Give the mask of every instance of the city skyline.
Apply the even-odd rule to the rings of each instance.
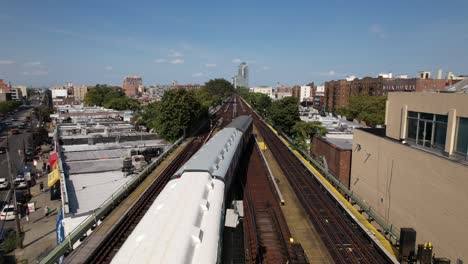
[[[39,3],[30,1],[26,3],[9,2],[6,11],[0,15],[0,28],[3,40],[0,45],[0,78],[17,85],[50,86],[70,81],[76,84],[89,84],[104,83],[121,86],[124,76],[137,75],[143,77],[143,84],[170,83],[175,79],[182,83],[203,83],[212,78],[224,78],[228,80],[235,74],[239,63],[245,61],[250,67],[250,86],[283,84],[290,85],[314,82],[318,84],[330,80],[343,79],[346,75],[377,76],[381,71],[414,76],[421,70],[435,71],[439,68],[459,74],[468,74],[468,66],[464,63],[468,58],[468,21],[462,13],[468,6],[465,1],[422,1],[382,3],[357,2],[309,3],[305,1],[287,2],[225,3],[210,1],[198,2],[156,3],[146,2],[129,5],[124,2],[114,1],[65,3],[48,1]]]

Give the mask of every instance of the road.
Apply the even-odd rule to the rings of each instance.
[[[27,116],[31,116],[32,120],[32,127],[37,126],[37,120],[32,116],[33,105],[28,108],[18,108],[18,112],[9,116],[3,120],[0,120],[4,128],[0,134],[0,137],[5,137],[0,143],[0,147],[6,147],[8,140],[10,160],[12,167],[12,177],[16,177],[18,171],[22,171],[24,165],[24,149],[28,147],[32,142],[32,132],[27,132],[26,129],[18,129],[21,133],[14,135],[10,135],[9,131],[11,126],[4,127],[6,122],[11,122],[13,126],[22,122]],[[7,155],[5,154],[0,154],[0,178],[4,178],[9,179],[10,177],[8,172]],[[9,202],[11,194],[9,190],[0,190],[0,210],[2,209],[4,204]],[[0,228],[14,228],[14,221],[0,221]],[[16,119],[19,121],[14,121],[11,119]],[[38,106],[38,103],[34,104]]]

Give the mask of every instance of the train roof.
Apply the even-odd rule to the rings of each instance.
[[[247,131],[249,128],[253,120],[252,117],[244,115],[243,115],[234,119],[230,124],[225,127],[228,127],[235,128],[243,132]]]
[[[242,139],[243,133],[235,128],[224,128],[224,129],[215,134],[199,151],[176,172],[176,175],[182,175],[182,173],[192,171],[202,171],[209,172],[213,177],[217,177],[223,179],[229,167],[238,145]]]
[[[208,172],[190,172],[184,174],[184,177],[170,181],[161,192],[139,223],[112,260],[112,264],[133,263],[216,263],[218,256],[218,242],[220,238],[220,230],[223,207],[224,183],[218,180],[213,180]]]

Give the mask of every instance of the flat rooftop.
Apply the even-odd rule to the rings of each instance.
[[[108,171],[99,173],[91,172],[93,173],[71,174],[67,180],[67,187],[69,198],[69,205],[70,211],[74,216],[78,216],[92,213],[92,211],[98,207],[118,189],[131,179],[132,179],[132,176],[125,177],[123,172],[119,170],[115,170],[113,171]]]
[[[351,150],[352,148],[352,139],[336,138],[324,138],[324,140],[336,146],[341,149],[346,150]]]
[[[164,140],[156,139],[158,140],[128,141],[117,143],[101,143],[93,145],[84,144],[70,145],[62,145],[64,156],[64,168],[68,176],[66,182],[69,199],[70,218],[79,218],[88,214],[98,207],[107,199],[133,177],[132,175],[126,176],[121,170],[123,166],[123,157],[129,155],[129,150],[140,147],[162,147],[165,151],[169,145]]]

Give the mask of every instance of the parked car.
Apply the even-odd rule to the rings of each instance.
[[[14,205],[13,205],[9,204],[11,205],[6,205],[2,210],[0,214],[0,220],[14,220],[15,218],[15,216]]]
[[[19,134],[19,130],[15,129],[13,129],[9,132],[13,135]]]
[[[0,147],[0,154],[2,154],[6,153],[7,150],[6,147]]]
[[[16,189],[23,189],[27,188],[27,183],[25,179],[26,178],[16,178],[14,181],[14,183],[16,187]]]
[[[4,178],[0,178],[0,189],[8,189],[9,187],[9,182],[8,180]]]

